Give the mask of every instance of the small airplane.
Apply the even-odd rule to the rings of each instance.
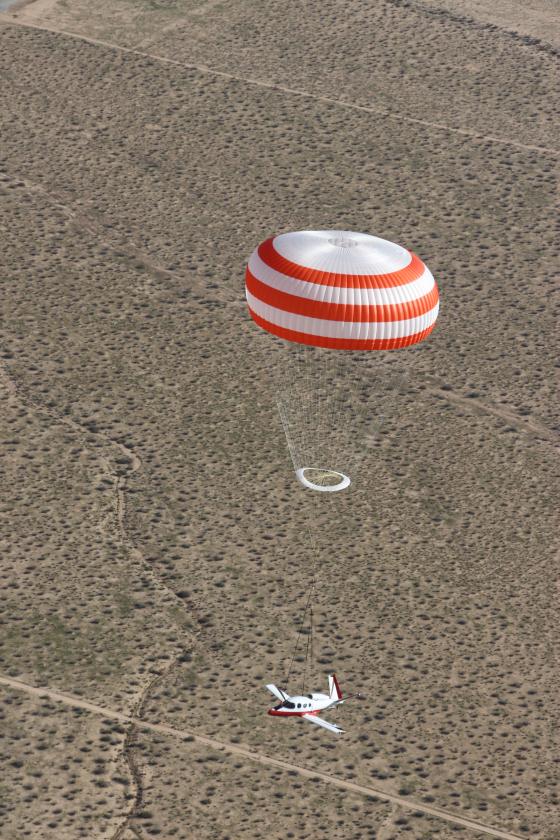
[[[328,676],[329,684],[329,694],[313,693],[302,695],[291,696],[273,684],[267,684],[266,688],[280,701],[278,705],[268,710],[268,715],[284,717],[300,717],[337,734],[344,733],[343,729],[318,717],[319,712],[339,705],[352,697],[362,697],[360,694],[352,695],[343,699],[339,684],[335,674]]]

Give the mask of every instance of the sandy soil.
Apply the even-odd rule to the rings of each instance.
[[[557,134],[551,114],[551,93],[555,87],[556,51],[548,42],[527,43],[526,37],[476,21],[477,9],[473,9],[474,18],[419,3],[389,0],[373,4],[363,0],[336,0],[310,5],[302,15],[300,2],[277,3],[251,0],[238,4],[186,0],[156,3],[147,1],[101,0],[94,5],[86,0],[75,0],[70,4],[45,0],[45,5],[28,4],[22,11],[27,18],[174,59],[335,99],[477,133],[557,148]],[[292,35],[297,20],[297,39]]]
[[[489,24],[507,32],[523,36],[527,39],[537,39],[556,48],[560,47],[560,22],[557,3],[553,0],[532,0],[529,4],[520,0],[494,0],[490,3],[485,0],[423,0],[417,5],[434,9],[445,15],[453,15],[463,19],[468,18],[480,25]]]
[[[120,44],[134,32],[139,25],[149,29],[152,33],[157,30],[173,31],[179,21],[183,23],[190,19],[198,22],[225,11],[226,4],[221,0],[185,0],[179,3],[140,3],[126,6],[120,2],[93,6],[76,0],[70,5],[60,0],[5,0],[5,5],[10,7],[10,15],[24,21],[42,20],[66,26],[76,24],[83,33],[92,34],[95,27],[98,32],[104,18],[107,26],[107,15],[114,30],[117,21],[123,22],[118,31]],[[491,4],[484,0],[423,0],[416,2],[393,0],[393,5],[408,8],[425,15],[430,13],[453,19],[468,28],[483,28],[486,24],[505,33],[536,40],[555,47],[560,47],[560,27],[555,0],[531,0],[530,5],[518,0],[495,0]],[[249,13],[251,7],[247,4],[246,9]]]
[[[47,684],[131,715],[206,734],[361,784],[372,785],[539,840],[558,836],[558,579],[555,498],[554,322],[549,308],[555,245],[549,226],[555,200],[553,155],[452,133],[214,75],[58,35],[7,25],[0,29],[5,84],[2,178],[4,292],[3,369],[5,475],[1,494],[12,528],[3,563],[3,672],[35,685]],[[426,259],[440,282],[444,303],[440,326],[427,346],[401,355],[409,389],[388,401],[382,428],[373,383],[395,360],[362,358],[351,375],[351,411],[361,416],[351,455],[360,466],[353,491],[323,505],[295,484],[273,394],[287,357],[279,343],[253,329],[242,306],[243,261],[256,242],[274,230],[333,225],[344,227],[370,230],[407,243]],[[451,837],[451,829],[341,792],[315,792],[293,776],[210,758],[199,745],[196,760],[179,743],[117,731],[109,769],[129,783],[108,781],[106,811],[92,810],[95,793],[85,784],[72,822],[56,811],[59,794],[35,785],[32,821],[21,796],[10,799],[10,827],[40,838],[190,836],[230,838],[313,834],[339,825],[340,837]],[[458,72],[445,96],[455,99],[448,121],[536,145],[550,144],[550,53],[491,30],[478,31],[446,19],[444,31],[428,29],[449,66],[459,37],[474,54],[488,85],[475,108],[473,89]],[[297,48],[306,59],[289,67],[255,39],[249,51],[238,50],[250,4],[226,18],[223,7],[209,4],[199,29],[176,25],[150,47],[168,55],[307,86],[329,96],[343,77],[353,98],[363,69],[316,64],[333,22],[304,20]],[[335,713],[349,733],[339,741],[267,718],[264,682],[284,677],[309,579],[310,528],[318,535],[321,557],[314,687],[322,688],[328,670],[336,666],[346,689],[363,691],[368,698]],[[436,95],[442,64],[397,83],[405,35],[420,26],[418,9],[388,3],[395,43],[379,88],[412,118],[419,101],[439,120],[447,104]],[[42,735],[21,697],[9,713],[27,721],[25,751],[39,754]],[[120,37],[131,15],[110,33],[74,3],[68,11],[89,34]],[[535,100],[529,107],[519,76],[534,82]],[[61,732],[73,722],[56,710]],[[305,48],[313,25],[315,54]]]
[[[268,807],[262,800],[257,810],[253,801],[247,800],[244,787],[254,792],[263,781],[265,788],[260,800],[271,798],[270,789],[275,787],[275,800],[293,797],[292,790],[281,785],[283,776],[300,777],[316,794],[309,803],[318,809],[310,817],[320,817],[326,830],[331,820],[344,824],[335,817],[344,805],[339,797],[340,791],[365,796],[366,803],[377,803],[377,808],[366,807],[364,816],[353,820],[357,838],[366,834],[382,837],[394,830],[407,834],[409,830],[409,814],[415,818],[413,830],[427,837],[430,830],[439,836],[450,824],[456,831],[466,827],[474,831],[473,837],[495,837],[504,840],[517,840],[518,835],[495,829],[479,821],[441,810],[434,806],[390,793],[378,787],[364,786],[251,750],[242,745],[222,742],[194,732],[177,729],[100,706],[70,694],[37,687],[0,675],[0,684],[9,690],[4,703],[9,707],[15,704],[20,725],[26,698],[40,698],[40,711],[31,712],[48,718],[51,713],[60,711],[56,704],[70,706],[76,714],[85,711],[104,717],[104,736],[100,740],[106,744],[118,745],[125,755],[131,746],[151,755],[143,771],[136,762],[132,763],[134,791],[125,797],[134,801],[129,813],[122,818],[113,836],[120,837],[129,832],[137,834],[148,819],[148,832],[161,833],[160,820],[171,823],[165,827],[170,836],[178,834],[176,825],[179,796],[185,810],[181,817],[185,838],[193,835],[197,811],[206,817],[206,823],[197,828],[201,837],[207,829],[213,837],[217,822],[223,830],[225,824],[237,836],[258,830],[258,824],[266,824],[261,812]],[[199,803],[209,809],[197,807],[193,798],[201,795],[201,780],[189,771],[193,789],[187,797],[182,773],[177,780],[168,777],[170,763],[175,767],[185,760],[185,744],[189,745],[188,764],[210,765],[210,770],[202,767],[204,782],[220,782],[206,786]],[[286,836],[294,804],[293,800],[283,811],[282,818],[276,820],[278,837]],[[237,760],[229,770],[236,778],[222,779],[224,758]],[[152,800],[160,812],[157,817],[144,807],[146,798]],[[258,775],[252,780],[246,779],[246,785],[238,783],[248,762],[249,774]],[[232,808],[236,790],[246,799],[238,808]],[[102,775],[108,760],[95,758],[100,765],[94,775]],[[180,742],[172,763],[169,756],[173,742]],[[43,776],[26,766],[24,771],[39,778]],[[216,793],[223,798],[218,807],[212,800]],[[71,744],[75,737],[66,734],[63,740]],[[10,737],[15,743],[22,737],[19,733]],[[114,780],[126,785],[127,780],[117,776]],[[304,810],[296,812],[300,821],[299,832]],[[48,749],[41,737],[39,749]],[[106,782],[98,779],[99,787],[108,787]],[[121,737],[125,731],[120,724],[127,724],[126,738]],[[160,763],[162,767],[161,777],[156,770]],[[295,784],[293,790],[298,791],[302,785]],[[334,803],[334,814],[327,813]],[[22,761],[11,765],[20,768]],[[251,763],[256,763],[258,768],[250,768]],[[92,749],[79,748],[84,753]],[[65,788],[59,781],[58,789]]]
[[[0,692],[0,730],[2,734],[2,747],[0,753],[3,769],[0,802],[0,821],[3,837],[18,840],[31,837],[66,838],[96,838],[107,840],[113,836],[126,814],[125,797],[133,797],[128,767],[122,756],[122,748],[126,733],[125,727],[77,709],[65,708],[45,697],[39,699],[3,686]]]

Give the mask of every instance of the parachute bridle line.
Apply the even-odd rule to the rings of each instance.
[[[299,627],[295,645],[287,675],[286,681],[287,685],[289,682],[299,645],[305,622],[306,616],[310,610],[310,607],[313,595],[315,583],[313,580],[308,592],[306,603]],[[306,649],[306,660],[309,646],[309,637]],[[304,670],[304,684],[305,682],[305,668]]]
[[[296,658],[300,643],[301,636],[305,627],[308,627],[303,667],[302,686],[302,694],[305,693],[305,687],[308,670],[311,672],[314,664],[314,626],[313,603],[316,593],[319,559],[319,548],[316,540],[314,536],[309,538],[312,546],[312,557],[311,580],[309,585],[305,607],[300,622],[294,650],[291,659],[286,682],[288,685]],[[315,503],[318,508],[319,499],[315,499]]]

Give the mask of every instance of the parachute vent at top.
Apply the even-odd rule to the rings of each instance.
[[[251,254],[246,271],[246,295],[250,313],[256,323],[269,332],[289,341],[317,347],[346,350],[389,350],[413,345],[425,339],[433,329],[438,315],[439,301],[438,289],[430,270],[416,255],[399,245],[367,234],[329,230],[285,233],[266,240]]]

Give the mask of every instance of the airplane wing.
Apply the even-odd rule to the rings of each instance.
[[[344,732],[344,730],[333,724],[328,722],[317,716],[309,714],[310,715],[303,715],[302,717],[307,720],[328,730],[337,734],[340,734]]]
[[[267,684],[266,687],[276,698],[282,702],[286,700],[286,695],[279,689],[273,684]]]

